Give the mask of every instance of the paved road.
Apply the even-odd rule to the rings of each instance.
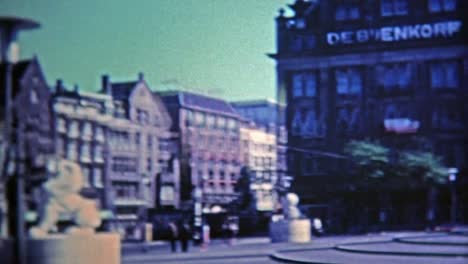
[[[306,251],[300,252],[296,252],[293,254],[286,254],[290,259],[294,259],[300,261],[305,261],[302,263],[307,263],[307,261],[312,261],[317,263],[350,264],[376,263],[381,264],[466,264],[468,259],[466,258],[429,257],[396,256],[394,255],[381,255],[365,254],[341,252],[333,249],[327,249],[329,250]]]
[[[395,233],[386,233],[382,234],[375,234],[355,236],[331,236],[319,238],[314,238],[311,243],[303,244],[277,243],[270,243],[268,238],[256,238],[240,239],[233,245],[229,245],[220,240],[213,241],[207,248],[191,247],[189,253],[170,253],[170,246],[166,243],[160,244],[152,249],[151,251],[145,252],[141,250],[134,250],[125,254],[122,259],[122,263],[126,264],[135,263],[204,263],[212,264],[219,263],[225,264],[232,263],[250,263],[254,264],[279,263],[268,258],[270,254],[277,250],[288,249],[298,250],[305,249],[330,247],[338,243],[345,243],[358,241],[363,242],[378,239],[385,239],[390,236],[395,236]],[[408,235],[408,233],[398,233],[398,235]],[[409,233],[414,235],[416,233]]]
[[[344,244],[352,242],[388,241],[396,237],[411,237],[423,235],[424,233],[409,232],[405,233],[399,232],[393,233],[384,233],[359,236],[343,236],[316,238],[310,243],[304,244],[297,244],[285,243],[273,244],[268,242],[268,239],[264,238],[249,240],[239,240],[236,245],[227,245],[219,241],[213,243],[206,249],[202,249],[198,247],[192,247],[188,253],[170,253],[169,245],[165,244],[149,252],[135,254],[125,254],[122,260],[123,264],[178,263],[199,264],[203,263],[212,264],[248,263],[255,264],[271,264],[279,262],[270,258],[270,254],[277,252],[285,256],[301,261],[313,260],[320,263],[343,263],[352,264],[363,263],[402,264],[415,263],[434,264],[438,263],[457,264],[468,263],[467,258],[448,257],[402,256],[353,253],[340,251],[332,248],[338,244]],[[403,246],[405,250],[409,248],[422,249],[425,245],[398,244],[398,247]],[[394,242],[386,242],[392,244]],[[377,247],[381,245],[377,243]]]

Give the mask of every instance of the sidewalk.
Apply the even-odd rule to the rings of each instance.
[[[211,240],[209,244],[204,249],[200,246],[191,246],[190,251],[198,252],[202,252],[209,251],[215,249],[220,249],[234,247],[232,246],[239,247],[253,245],[266,244],[270,245],[270,241],[269,237],[251,237],[246,238],[236,238],[231,245],[227,239],[217,239]],[[169,243],[168,241],[151,241],[153,242],[131,243],[122,243],[122,255],[124,256],[145,253],[150,253],[154,252],[163,253],[171,253]]]

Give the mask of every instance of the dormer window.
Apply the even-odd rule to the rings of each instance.
[[[37,93],[33,88],[30,93],[30,102],[33,104],[37,104],[39,101]]]

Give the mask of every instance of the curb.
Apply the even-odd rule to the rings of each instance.
[[[329,247],[313,248],[304,248],[279,250],[269,255],[270,259],[285,263],[314,264],[337,264],[334,262],[319,262],[298,257],[289,256],[285,253],[289,253],[303,251],[311,251],[333,249],[339,251],[353,253],[394,256],[403,256],[426,257],[468,257],[468,253],[451,253],[417,252],[388,251],[380,251],[361,249],[356,249],[348,248],[348,246],[377,244],[397,242],[406,243],[405,239],[435,237],[443,237],[450,234],[437,234],[439,235],[427,236],[414,236],[393,238],[384,240],[380,240],[360,242],[356,242],[346,243]],[[441,244],[433,241],[433,245],[453,245],[445,243]],[[462,246],[467,244],[456,243],[455,246]],[[430,242],[427,244],[431,245],[432,243]]]
[[[429,245],[438,245],[457,246],[468,246],[468,242],[445,242],[425,241],[411,241],[411,239],[424,238],[426,238],[423,236],[420,236],[416,237],[412,237],[396,238],[392,239],[396,242],[407,244]],[[433,236],[429,236],[432,237],[443,237],[448,235],[435,235]]]
[[[289,263],[308,264],[336,264],[338,263],[328,262],[318,262],[302,259],[298,259],[284,256],[284,255],[278,253],[274,253],[270,255],[270,259],[285,263]]]
[[[326,250],[333,249],[333,247],[324,247],[322,248],[312,248],[307,249],[305,248],[301,249],[297,249],[283,250],[277,251],[269,255],[270,259],[278,261],[285,263],[289,263],[308,264],[338,264],[334,262],[320,262],[309,260],[287,256],[283,253],[293,252],[304,251],[311,251]]]
[[[263,257],[268,256],[268,253],[262,254],[256,253],[254,254],[244,254],[240,256],[238,255],[223,255],[201,256],[191,256],[169,257],[162,257],[157,259],[157,261],[164,262],[190,261],[191,260],[214,260],[218,259],[220,260],[225,259],[242,258]],[[122,263],[128,262],[135,263],[143,262],[146,263],[150,260],[151,260],[155,261],[154,256],[149,256],[146,258],[142,258],[134,259],[130,257],[128,258],[122,258]]]
[[[423,256],[444,257],[468,257],[468,253],[445,253],[423,252],[419,252],[385,251],[377,251],[362,249],[355,249],[347,248],[347,246],[360,245],[367,244],[390,243],[394,240],[382,242],[369,242],[353,243],[349,243],[335,246],[334,249],[341,251],[355,253],[359,253],[379,255],[388,255],[411,256]]]

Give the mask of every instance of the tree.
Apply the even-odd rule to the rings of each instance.
[[[385,176],[386,169],[389,164],[389,149],[377,143],[366,141],[357,141],[353,140],[348,143],[345,147],[344,151],[349,157],[357,166],[358,172],[364,176],[371,178],[381,178]]]
[[[427,188],[427,204],[426,217],[428,221],[432,223],[435,219],[435,215],[437,191],[437,185],[444,184],[448,181],[448,169],[442,165],[442,159],[429,152],[412,152],[408,151],[401,154],[399,160],[399,164],[401,168],[401,174],[406,179],[408,184],[418,187],[421,186]]]
[[[252,208],[253,202],[254,201],[253,197],[252,192],[250,189],[251,180],[252,176],[252,173],[248,167],[243,167],[240,172],[240,176],[234,187],[234,191],[239,195],[237,199],[233,201],[234,205],[233,205],[236,209],[241,211],[244,210],[248,210]]]

